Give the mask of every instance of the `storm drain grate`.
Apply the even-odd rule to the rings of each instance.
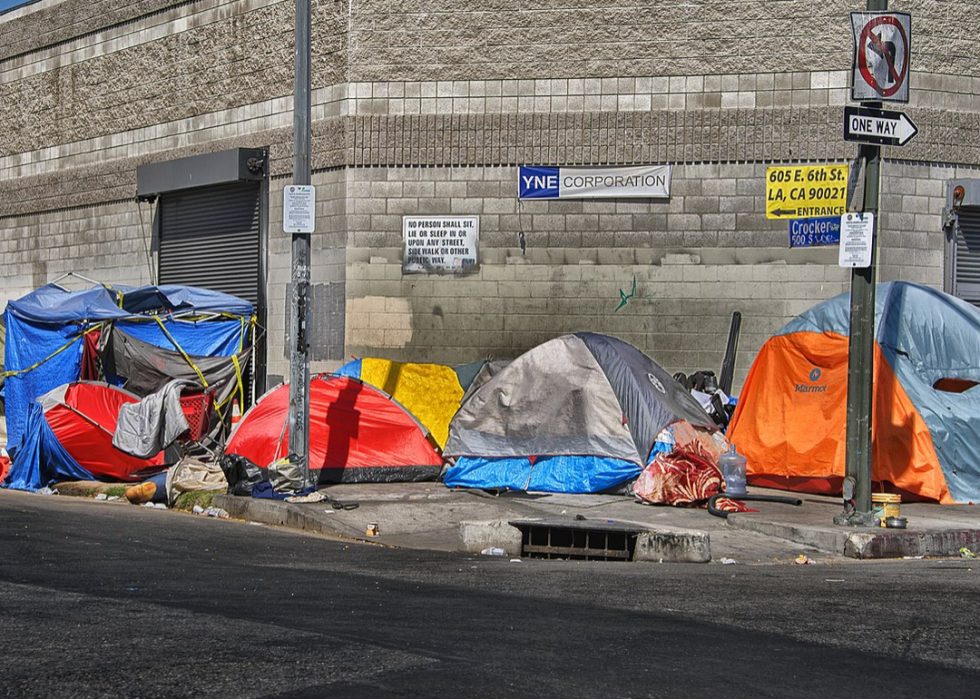
[[[522,556],[526,558],[606,561],[633,561],[639,530],[634,527],[604,520],[522,520],[509,522],[522,532]]]

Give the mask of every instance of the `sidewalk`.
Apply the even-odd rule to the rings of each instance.
[[[528,553],[524,546],[543,542],[527,539],[547,535],[548,541],[538,548],[557,552],[583,546],[596,549],[595,538],[627,531],[637,539],[633,560],[705,562],[726,560],[741,563],[789,563],[802,554],[817,562],[850,559],[959,556],[962,548],[980,552],[980,506],[943,506],[934,504],[902,503],[900,514],[908,520],[908,529],[852,528],[833,525],[833,517],[843,509],[839,498],[800,494],[801,506],[761,502],[746,503],[760,512],[732,514],[726,520],[701,509],[642,505],[627,496],[505,493],[497,496],[481,491],[451,490],[438,483],[337,484],[320,489],[331,501],[312,504],[298,504],[221,495],[215,497],[214,504],[228,511],[232,517],[400,548],[477,552],[492,547],[504,550],[510,557]],[[750,487],[750,493],[797,496],[786,492]],[[358,504],[356,509],[333,509],[332,502]],[[378,536],[366,534],[370,523],[378,524]],[[592,532],[592,543],[584,543],[585,532]]]

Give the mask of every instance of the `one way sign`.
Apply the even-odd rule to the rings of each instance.
[[[917,134],[917,127],[904,113],[860,107],[844,106],[844,140],[875,145],[903,146]]]

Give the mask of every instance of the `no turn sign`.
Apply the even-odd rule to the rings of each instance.
[[[909,67],[911,36],[911,17],[910,13],[888,12],[850,12],[854,45],[854,54],[852,74],[852,99],[856,101],[886,101],[907,103],[909,99]]]

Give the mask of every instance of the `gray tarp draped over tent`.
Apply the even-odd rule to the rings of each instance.
[[[116,328],[112,328],[110,332],[104,333],[100,341],[107,373],[127,377],[124,388],[140,396],[146,396],[163,388],[169,382],[179,378],[200,386],[200,379],[197,372],[179,352],[160,348],[138,339]],[[223,405],[239,388],[238,378],[234,364],[228,357],[209,357],[191,356],[192,360],[207,382],[216,391],[215,398],[216,402]],[[250,347],[237,354],[239,367],[243,370],[247,366],[251,353]]]

